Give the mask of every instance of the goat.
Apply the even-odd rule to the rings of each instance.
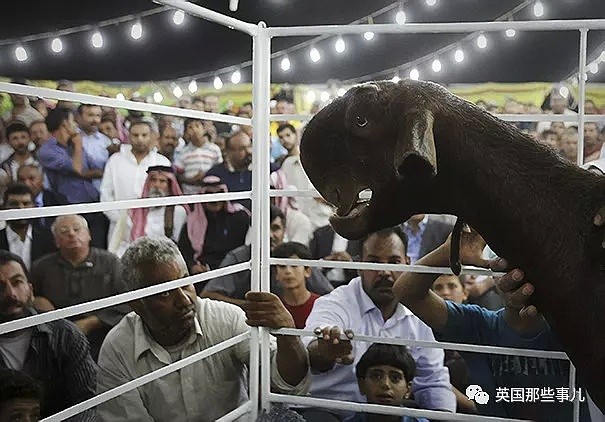
[[[381,81],[358,85],[320,111],[308,124],[301,140],[301,162],[311,181],[325,199],[337,207],[330,221],[336,231],[348,239],[358,239],[373,231],[398,224],[417,213],[453,214],[461,218],[480,233],[495,252],[526,273],[526,278],[535,285],[534,302],[556,334],[578,372],[579,379],[601,410],[605,410],[605,332],[601,331],[605,325],[605,280],[602,245],[605,227],[593,224],[593,219],[605,204],[605,178],[579,168],[515,128],[434,83],[404,80],[399,82]],[[358,192],[370,188],[373,196],[369,202],[358,202]]]

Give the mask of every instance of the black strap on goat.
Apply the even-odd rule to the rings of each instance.
[[[450,251],[450,267],[452,271],[456,276],[460,275],[461,271],[460,252],[462,232],[464,227],[464,222],[462,218],[458,217],[455,224],[453,228],[451,240]]]

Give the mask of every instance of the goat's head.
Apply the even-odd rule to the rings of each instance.
[[[434,109],[432,95],[443,89],[435,84],[405,80],[397,83],[386,81],[368,83],[356,86],[321,110],[308,124],[301,139],[301,162],[312,183],[325,199],[337,207],[336,214],[330,220],[336,232],[350,239],[358,239],[373,231],[398,224],[417,212],[422,212],[412,195],[408,198],[401,198],[403,192],[419,192],[419,188],[431,181],[437,172],[437,158],[433,133]],[[372,199],[368,202],[357,201],[359,193],[367,189],[372,190]]]

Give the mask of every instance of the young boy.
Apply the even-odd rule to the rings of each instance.
[[[304,266],[277,265],[276,274],[276,278],[282,288],[280,297],[285,306],[293,317],[296,327],[300,329],[304,329],[307,318],[311,311],[314,303],[319,296],[315,293],[310,292],[306,286],[306,279],[311,276],[311,268]],[[280,244],[273,249],[272,256],[276,258],[305,259],[312,259],[309,249],[303,244],[296,242],[287,242]]]
[[[411,382],[415,375],[416,364],[414,360],[407,350],[405,346],[382,344],[375,343],[371,345],[361,358],[356,367],[356,375],[360,391],[367,399],[367,403],[372,404],[412,407],[417,407],[410,398],[411,390]],[[374,414],[359,413],[350,418],[345,422],[429,422],[424,418],[415,418],[407,416],[398,416]]]
[[[207,133],[201,120],[193,119],[186,119],[184,125],[184,137],[187,142],[187,144],[174,160],[174,166],[178,173],[178,178],[181,183],[184,194],[195,194],[199,193],[202,180],[208,170],[216,164],[223,162],[222,154],[219,147],[211,142]]]
[[[11,369],[0,369],[0,422],[18,421],[31,422],[37,422],[40,418],[40,405],[42,394],[41,386],[32,378],[27,375]]]

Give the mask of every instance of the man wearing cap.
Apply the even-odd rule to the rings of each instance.
[[[132,241],[143,236],[154,237],[165,236],[177,241],[187,218],[187,213],[190,209],[185,205],[174,205],[132,209],[129,213],[129,218],[117,226],[114,241],[110,246],[110,250],[116,249],[116,254],[121,257]],[[179,196],[183,194],[174,174],[172,167],[168,166],[157,165],[147,168],[147,177],[143,187],[142,198],[154,198],[170,196]]]

